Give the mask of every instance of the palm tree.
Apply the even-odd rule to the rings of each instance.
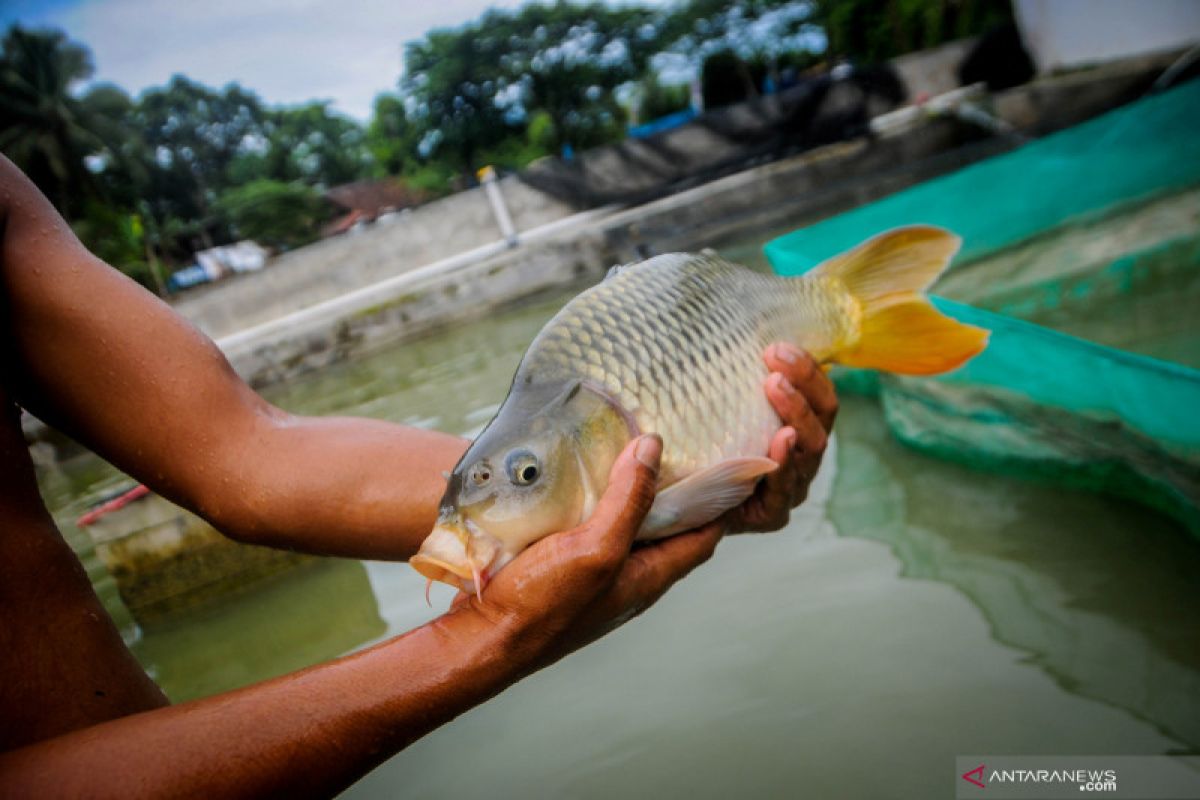
[[[69,219],[87,198],[102,194],[99,181],[88,165],[88,156],[101,156],[110,150],[103,133],[113,134],[113,122],[104,111],[111,106],[111,98],[102,92],[93,102],[72,95],[72,87],[91,76],[93,67],[89,51],[57,31],[31,31],[12,25],[0,43],[0,150],[13,159]]]

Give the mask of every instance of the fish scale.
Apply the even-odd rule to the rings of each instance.
[[[612,398],[634,418],[640,430],[659,432],[665,443],[659,482],[667,484],[716,462],[750,452],[764,453],[779,422],[761,387],[768,372],[761,358],[766,345],[778,339],[801,342],[803,330],[821,325],[821,305],[830,303],[819,282],[762,275],[710,255],[668,254],[617,270],[612,276],[578,296],[555,316],[535,339],[522,362],[513,386],[521,386],[528,376],[536,383],[584,377]]]

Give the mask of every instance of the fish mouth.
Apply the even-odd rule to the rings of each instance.
[[[409,564],[431,582],[441,582],[483,599],[481,593],[490,576],[489,568],[496,559],[500,549],[497,543],[490,537],[469,532],[461,521],[447,520],[438,523],[422,544],[418,554],[410,559]]]

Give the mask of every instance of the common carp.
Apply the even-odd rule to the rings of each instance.
[[[781,421],[765,396],[763,350],[774,341],[788,341],[810,352],[816,360],[907,374],[935,374],[956,368],[985,348],[988,331],[951,320],[933,308],[922,292],[940,275],[960,246],[960,238],[935,226],[910,226],[884,233],[794,279],[757,273],[710,254],[667,254],[611,270],[606,279],[572,299],[538,333],[521,361],[504,403],[449,475],[436,526],[410,563],[427,578],[478,593],[490,577],[533,542],[586,520],[605,488],[610,468],[626,443],[640,433],[659,433],[664,441],[656,497],[637,538],[662,538],[707,523],[747,499],[761,477],[777,465],[764,455]]]

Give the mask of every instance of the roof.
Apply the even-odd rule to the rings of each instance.
[[[336,204],[347,210],[360,212],[368,219],[373,219],[383,213],[418,205],[426,199],[426,195],[423,191],[406,186],[403,182],[395,179],[382,179],[380,180],[363,180],[345,184],[331,188],[326,192],[326,197]]]

